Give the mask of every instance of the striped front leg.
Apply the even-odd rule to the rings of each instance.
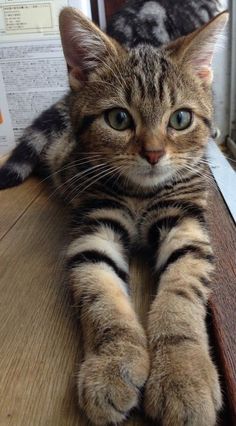
[[[147,378],[149,367],[149,362],[146,347],[146,340],[144,332],[136,317],[135,313],[130,303],[128,281],[128,256],[132,230],[132,226],[122,212],[115,208],[108,210],[93,210],[87,214],[75,240],[71,244],[68,251],[68,264],[71,282],[76,303],[79,308],[83,333],[85,357],[79,372],[78,379],[79,404],[93,424],[103,425],[119,422],[126,418],[128,411],[138,404],[139,392]]]
[[[148,333],[151,361],[151,372],[145,389],[145,405],[146,413],[166,426],[213,426],[216,421],[216,414],[221,405],[221,396],[217,372],[209,354],[209,348],[205,322],[206,314],[206,306],[209,294],[209,283],[211,273],[213,269],[213,257],[204,222],[202,208],[192,203],[174,201],[157,206],[157,213],[147,232],[147,237],[153,252],[157,287],[157,294],[151,306],[148,322]]]

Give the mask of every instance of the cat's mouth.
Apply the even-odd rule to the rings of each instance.
[[[139,164],[135,167],[126,172],[126,176],[134,183],[145,187],[150,186],[157,185],[172,178],[174,171],[170,166],[170,164],[163,164],[159,163],[154,165],[146,164]]]
[[[148,164],[144,166],[143,165],[138,167],[138,173],[140,176],[142,175],[150,178],[159,176],[164,173],[165,173],[163,166],[159,163],[154,165]]]

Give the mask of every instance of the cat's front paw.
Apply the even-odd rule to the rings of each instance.
[[[126,343],[122,348],[116,347],[113,352],[96,355],[92,355],[84,361],[79,372],[78,381],[79,404],[90,420],[97,425],[105,425],[111,423],[118,423],[124,420],[131,409],[138,404],[140,390],[147,378],[149,373],[149,358],[146,350],[142,347]]]
[[[217,372],[207,352],[197,345],[193,345],[190,349],[187,344],[174,344],[169,347],[162,347],[157,350],[151,361],[151,372],[146,385],[144,401],[146,414],[155,420],[163,426],[213,426],[216,422],[216,415],[221,406],[221,395]]]

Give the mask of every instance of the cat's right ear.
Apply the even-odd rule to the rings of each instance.
[[[104,64],[108,57],[115,57],[118,55],[119,45],[107,36],[91,21],[84,16],[81,12],[76,9],[68,7],[63,9],[60,14],[59,23],[62,44],[65,58],[70,70],[70,82],[73,89],[78,89],[83,82],[87,80],[89,74],[100,65]]]
[[[213,79],[212,62],[214,52],[222,36],[223,31],[227,23],[229,15],[227,12],[222,12],[205,25],[193,32],[170,43],[166,48],[170,55],[177,63],[188,67],[189,71],[196,75],[201,81],[207,85],[211,84]]]

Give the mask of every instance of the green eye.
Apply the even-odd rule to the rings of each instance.
[[[105,119],[108,124],[114,129],[120,131],[122,131],[132,127],[133,125],[133,121],[131,115],[125,109],[115,108],[113,109],[105,112]]]
[[[170,127],[176,130],[183,130],[187,128],[191,125],[192,121],[192,112],[188,110],[184,109],[182,110],[178,110],[173,113],[170,117],[169,123],[169,127]]]

